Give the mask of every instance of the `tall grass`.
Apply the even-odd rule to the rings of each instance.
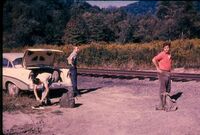
[[[80,52],[78,56],[78,63],[79,67],[101,68],[118,69],[124,69],[128,70],[139,69],[150,69],[154,68],[151,59],[162,50],[162,45],[165,41],[154,41],[147,43],[140,44],[132,43],[123,45],[114,43],[113,44],[97,43],[85,44],[80,46]],[[182,40],[175,40],[171,42],[172,46],[171,47],[171,53],[172,55],[174,68],[184,67],[185,68],[200,68],[200,39],[186,39]],[[62,57],[67,57],[73,49],[72,45],[57,46],[55,45],[36,45],[30,48],[46,48],[64,50],[64,56]],[[19,52],[31,47],[27,46],[23,48],[16,48],[11,50],[4,48],[4,52]]]

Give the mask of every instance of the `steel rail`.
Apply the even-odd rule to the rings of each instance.
[[[156,80],[157,78],[157,72],[155,71],[144,71],[132,70],[134,71],[126,70],[113,70],[97,69],[79,68],[78,69],[78,74],[81,75],[89,75],[104,76],[108,76],[113,77],[111,76],[119,77],[138,78],[140,79],[149,78],[153,80]],[[200,81],[200,74],[192,73],[173,73],[172,71],[171,76],[172,80],[175,81]]]

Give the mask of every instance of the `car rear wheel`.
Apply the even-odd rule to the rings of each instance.
[[[18,96],[19,92],[19,88],[14,84],[12,83],[8,83],[7,88],[8,94],[11,96]]]

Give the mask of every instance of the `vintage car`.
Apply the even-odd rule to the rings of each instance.
[[[60,67],[58,62],[58,58],[62,55],[63,51],[51,49],[28,49],[23,53],[3,53],[3,65],[2,63],[3,69],[3,89],[8,91],[9,95],[18,95],[20,90],[28,90],[33,91],[33,86],[34,86],[32,78],[33,76],[30,75],[34,74],[36,78],[37,76],[38,75],[44,73],[50,73],[52,74],[55,70],[59,71],[59,77],[60,77],[59,81],[55,82],[52,83],[49,87],[50,90],[55,89],[59,89],[63,88],[67,89],[69,87],[67,86],[72,86],[71,80],[69,74],[68,76],[69,70],[69,69],[64,66]],[[54,66],[57,65],[56,67]]]

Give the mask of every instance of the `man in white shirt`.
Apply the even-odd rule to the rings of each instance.
[[[70,68],[71,78],[72,84],[74,95],[75,96],[80,96],[80,93],[77,88],[77,55],[79,51],[79,48],[76,46],[73,51],[67,59],[68,61],[68,63],[70,66],[69,70]]]
[[[37,102],[38,100],[43,106],[45,103],[46,100],[46,104],[51,104],[51,102],[48,96],[49,92],[49,82],[48,82],[51,77],[51,74],[49,73],[41,73],[40,75],[39,73],[35,79],[33,79],[33,83],[35,84],[34,87],[34,94],[36,98]],[[42,93],[41,98],[39,98],[38,92],[41,91]]]

